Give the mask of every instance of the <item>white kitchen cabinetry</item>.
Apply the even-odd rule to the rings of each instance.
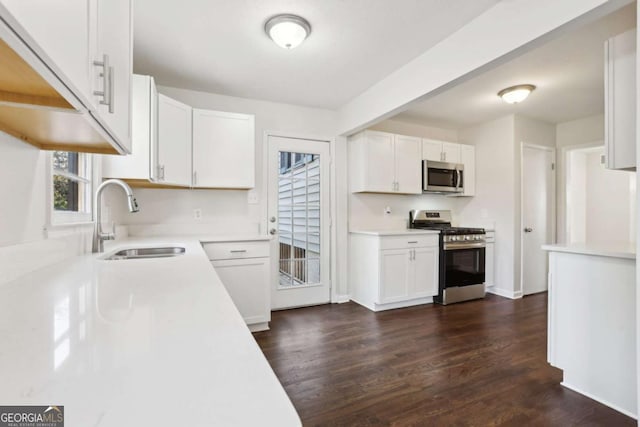
[[[0,92],[4,103],[0,115],[4,130],[21,139],[42,149],[59,149],[101,153],[127,153],[131,151],[131,88],[132,62],[132,17],[131,0],[35,0],[31,1],[13,0],[0,0],[0,62],[6,65],[4,77],[0,83]]]
[[[422,194],[421,177],[421,140],[418,138],[366,130],[349,139],[349,152],[351,191],[358,192],[416,194]]]
[[[437,234],[378,235],[367,233],[351,232],[350,237],[350,283],[352,287],[352,300],[374,311],[378,311],[432,302],[432,297],[438,293],[439,250]]]
[[[127,150],[131,151],[131,81],[133,72],[132,47],[133,40],[132,21],[132,9],[131,0],[93,0],[96,11],[95,19],[96,35],[95,49],[92,56],[94,77],[93,97],[96,113],[105,123],[108,131],[113,134],[126,146]]]
[[[460,150],[460,156],[459,163],[463,164],[464,168],[463,177],[464,192],[452,195],[458,197],[465,196],[475,196],[475,146],[469,145],[459,144]]]
[[[158,141],[157,148],[158,170],[158,182],[165,185],[189,187],[192,180],[192,157],[191,153],[192,145],[192,108],[187,105],[159,93],[158,98]]]
[[[461,163],[461,154],[460,150],[461,144],[454,143],[430,139],[422,139],[422,157],[424,160],[428,160],[452,163]]]
[[[158,172],[156,151],[157,147],[157,117],[158,95],[154,80],[152,76],[134,75],[132,82],[132,154],[127,156],[103,156],[102,171],[102,176],[106,178],[118,178],[127,180],[134,184],[141,182],[156,181]]]
[[[268,330],[271,317],[269,280],[270,274],[269,241],[265,240],[254,241],[203,243],[203,247],[218,275],[238,310],[242,316],[252,332]]]
[[[605,131],[606,167],[610,169],[636,170],[636,52],[636,30],[634,29],[607,40],[605,44]]]
[[[246,189],[255,187],[255,146],[254,115],[249,115],[197,109],[193,109],[193,187],[208,188],[239,188]]]
[[[485,288],[489,293],[495,284],[495,231],[487,231],[486,234],[485,262]]]

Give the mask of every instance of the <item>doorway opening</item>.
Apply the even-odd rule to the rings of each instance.
[[[605,146],[600,144],[595,146],[585,146],[568,149],[565,154],[566,185],[565,224],[566,222],[565,238],[567,243],[627,243],[636,241],[636,178],[634,172],[605,169]]]

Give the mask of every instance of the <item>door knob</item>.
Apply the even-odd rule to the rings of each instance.
[[[274,235],[275,235],[277,231],[275,230],[277,229],[273,228],[269,230],[269,234]]]
[[[529,233],[533,231],[533,229],[529,227],[525,227],[527,228],[524,228],[524,232],[527,233]]]

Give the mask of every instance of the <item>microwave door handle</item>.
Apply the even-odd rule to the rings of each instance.
[[[456,190],[458,190],[460,189],[461,177],[461,172],[460,170],[456,168],[457,181],[456,184]]]

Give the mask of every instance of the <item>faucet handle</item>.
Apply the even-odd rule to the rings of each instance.
[[[115,240],[115,222],[112,221],[111,224],[111,229],[110,231],[106,233],[102,233],[101,238],[102,236],[102,240]]]

